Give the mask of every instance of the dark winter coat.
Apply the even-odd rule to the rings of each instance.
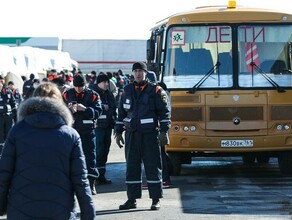
[[[74,193],[77,197],[81,212],[81,219],[94,219],[95,211],[88,180],[86,165],[79,134],[71,127],[73,120],[69,109],[61,102],[48,98],[34,97],[28,99],[20,104],[18,112],[18,117],[19,121],[11,130],[6,141],[0,163],[0,215],[4,215],[7,210],[7,218],[11,220],[42,219],[56,219],[60,220],[73,219],[76,213],[73,212],[75,204]]]
[[[108,90],[104,91],[101,89],[96,85],[94,85],[96,86],[92,89],[99,94],[101,100],[102,106],[107,105],[109,106],[109,109],[107,110],[106,111],[103,106],[103,110],[102,113],[99,117],[97,121],[97,127],[106,128],[110,128],[108,127],[114,128],[115,122],[117,116],[115,98],[113,94],[113,93]]]

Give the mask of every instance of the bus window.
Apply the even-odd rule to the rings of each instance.
[[[177,89],[182,89],[191,88],[203,78],[209,71],[213,72],[200,87],[203,88],[227,88],[233,86],[232,65],[230,54],[231,48],[231,28],[227,26],[214,26],[210,27],[202,26],[194,26],[190,27],[172,27],[168,32],[167,53],[165,63],[165,69],[163,79],[168,88]],[[213,35],[221,30],[222,36],[219,41],[217,37]]]
[[[258,25],[256,26],[240,26],[238,29],[239,40],[238,45],[239,51],[244,51],[239,58],[239,86],[244,87],[274,87],[263,75],[264,74],[281,87],[292,87],[292,76],[291,71],[288,67],[288,63],[290,62],[290,56],[288,52],[292,34],[292,25],[286,26],[277,26],[277,31],[275,31],[275,26],[269,25]]]

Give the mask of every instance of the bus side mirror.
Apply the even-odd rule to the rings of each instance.
[[[154,40],[150,39],[148,40],[147,41],[147,59],[148,61],[153,60],[154,60],[155,56],[155,44]]]

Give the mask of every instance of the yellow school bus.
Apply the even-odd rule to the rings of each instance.
[[[170,94],[171,114],[170,144],[165,148],[173,164],[173,174],[180,174],[182,164],[191,163],[192,158],[197,156],[232,155],[241,156],[244,163],[268,163],[271,157],[277,157],[280,171],[285,174],[292,174],[292,73],[291,69],[292,61],[292,15],[287,13],[264,9],[237,6],[235,1],[230,1],[224,6],[217,6],[199,7],[190,11],[173,15],[155,25],[151,30],[151,36],[147,43],[147,63],[149,69],[155,71],[159,78],[167,87]]]

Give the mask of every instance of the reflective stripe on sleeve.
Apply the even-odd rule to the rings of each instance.
[[[170,120],[168,119],[163,119],[165,120],[161,120],[159,121],[163,123],[170,122]]]
[[[83,124],[93,124],[93,121],[91,120],[83,120]]]
[[[99,119],[106,119],[107,117],[107,115],[101,115],[100,114]]]
[[[124,122],[130,122],[131,120],[131,119],[126,117],[126,118],[123,119]]]
[[[154,122],[153,118],[149,118],[147,119],[142,119],[140,120],[141,124],[153,123]]]

